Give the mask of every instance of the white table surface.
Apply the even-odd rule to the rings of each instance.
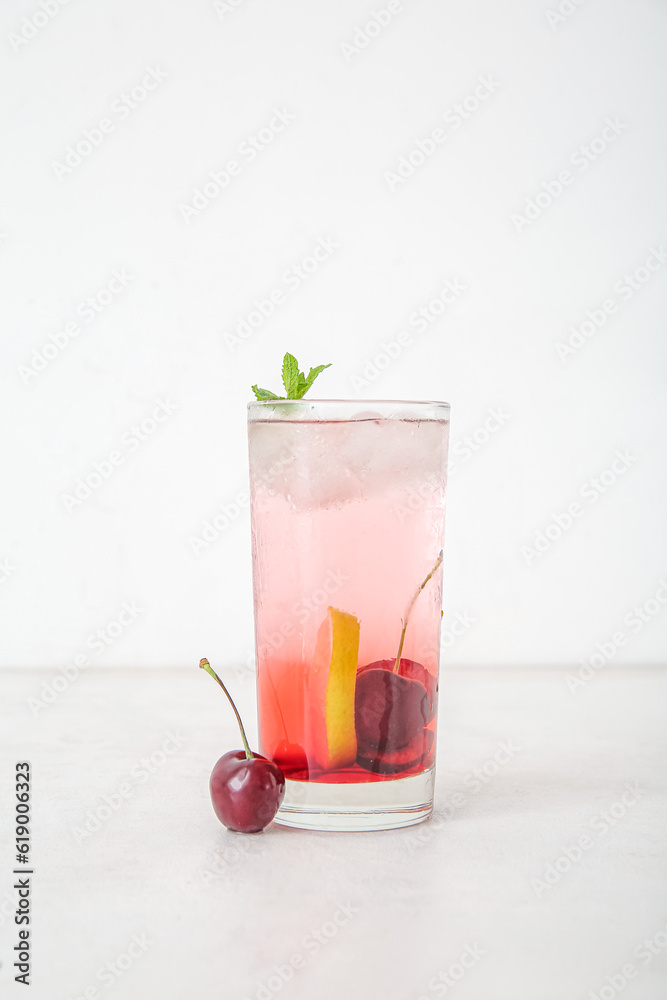
[[[573,695],[566,686],[566,670],[445,672],[441,692],[436,811],[431,822],[407,830],[359,834],[310,833],[272,826],[259,836],[228,833],[213,816],[207,778],[217,757],[240,744],[227,701],[194,660],[191,669],[162,671],[89,668],[35,717],[27,705],[56,674],[52,671],[1,672],[0,981],[5,996],[48,1000],[153,998],[329,1000],[415,1000],[443,996],[471,1000],[608,1000],[622,992],[624,1000],[664,1000],[667,995],[667,901],[665,760],[667,673],[606,667]],[[13,981],[12,948],[16,942],[12,813],[15,760],[30,759],[33,770],[32,984],[29,991]],[[248,673],[226,673],[254,739],[254,686]],[[98,829],[82,838],[86,815],[125,789]],[[171,733],[176,739],[149,774],[141,761],[158,752]],[[587,846],[573,863],[563,853],[583,837]],[[564,869],[553,886],[544,881],[549,865]],[[502,742],[511,748],[502,764],[491,763]]]

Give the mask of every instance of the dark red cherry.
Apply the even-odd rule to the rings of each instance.
[[[239,714],[228,690],[205,658],[200,661],[200,665],[222,688],[236,716],[244,749],[227,752],[216,763],[211,774],[209,786],[214,811],[219,820],[230,830],[246,833],[260,832],[274,819],[285,793],[285,775],[276,763],[250,750],[244,728]]]
[[[210,792],[215,815],[229,830],[245,833],[261,832],[274,818],[285,794],[285,778],[280,768],[272,761],[255,753],[248,759],[244,750],[226,752],[217,762],[212,771],[210,781]]]
[[[394,774],[406,771],[416,767],[424,762],[430,752],[434,742],[434,732],[426,727],[408,745],[400,750],[382,753],[371,748],[358,749],[357,763],[365,769],[378,774]]]
[[[401,658],[397,673],[401,676],[420,681],[424,686],[429,696],[429,714],[427,722],[431,721],[437,710],[437,697],[438,685],[436,677],[420,663],[408,658]],[[392,671],[395,665],[395,659],[384,659],[382,660],[374,661],[360,668],[359,673],[371,669],[382,669]]]
[[[302,745],[295,743],[290,743],[283,739],[276,747],[272,754],[272,758],[280,767],[285,775],[291,777],[297,772],[301,780],[307,779],[309,771],[309,763],[305,750]]]
[[[355,695],[355,723],[359,755],[367,756],[370,751],[377,750],[380,754],[393,753],[409,745],[421,732],[426,724],[430,710],[428,694],[425,687],[421,682],[381,668],[363,669],[357,676]]]

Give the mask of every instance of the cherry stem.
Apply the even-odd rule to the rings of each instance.
[[[402,618],[402,629],[393,672],[398,674],[407,629],[409,618],[415,603],[419,595],[441,565],[443,557],[443,550],[441,550],[433,567],[417,589],[410,602],[406,611],[404,620]]]
[[[207,658],[202,658],[199,663],[199,667],[205,670],[218,684],[222,689],[227,697],[235,714],[238,723],[245,752],[247,759],[253,759],[255,756],[250,749],[242,721],[234,702],[229,692],[224,684],[216,673],[211,667]]]

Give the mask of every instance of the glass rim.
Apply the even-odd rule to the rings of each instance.
[[[408,419],[412,415],[423,414],[420,419],[440,420],[448,418],[451,408],[448,402],[437,400],[360,399],[309,399],[295,399],[255,400],[247,403],[248,419],[262,419],[264,413],[266,419],[278,420],[291,418],[297,410],[302,413],[315,412],[319,409],[335,413],[342,411],[359,413],[361,419],[370,419],[373,411],[384,411],[377,414],[376,419]],[[372,413],[361,413],[366,408]],[[354,419],[353,416],[339,419]]]

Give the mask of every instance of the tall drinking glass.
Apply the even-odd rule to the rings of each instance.
[[[442,561],[449,406],[441,402],[291,400],[249,403],[248,420],[256,653],[260,752],[280,764],[287,778],[286,796],[275,820],[283,825],[322,830],[374,830],[408,826],[426,819],[432,811],[440,639]]]

